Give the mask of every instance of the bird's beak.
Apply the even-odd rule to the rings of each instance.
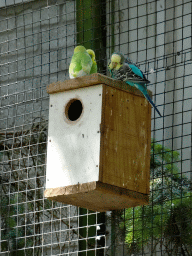
[[[113,69],[116,68],[117,64],[117,62],[112,62],[112,65]]]
[[[116,68],[117,64],[117,62],[110,62],[109,67],[111,69],[112,69]]]

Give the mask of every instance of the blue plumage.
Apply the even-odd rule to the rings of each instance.
[[[113,78],[117,80],[121,80],[126,82],[128,84],[135,87],[142,92],[145,97],[149,102],[155,109],[160,116],[162,117],[162,116],[150,97],[147,91],[147,89],[146,84],[149,83],[142,71],[135,65],[133,63],[123,59],[122,61],[122,57],[123,55],[119,53],[113,53],[111,57],[111,61],[108,66],[112,78]]]

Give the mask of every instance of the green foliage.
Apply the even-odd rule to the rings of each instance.
[[[163,244],[167,255],[175,255],[180,250],[181,254],[185,250],[188,254],[187,246],[192,245],[192,238],[190,234],[192,234],[192,194],[189,190],[189,180],[181,174],[179,169],[176,164],[179,159],[179,153],[171,150],[153,141],[152,140],[151,149],[151,181],[150,186],[151,192],[149,205],[126,209],[125,214],[126,237],[125,239],[130,253],[141,251],[143,250],[144,246],[150,245],[153,250],[159,243],[161,247]],[[186,255],[185,253],[181,255]]]

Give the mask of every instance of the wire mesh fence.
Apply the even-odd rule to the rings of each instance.
[[[108,1],[96,0],[69,1],[59,0],[2,0],[0,4],[0,80],[1,84],[0,121],[0,159],[1,163],[0,180],[1,192],[0,223],[1,227],[0,238],[0,255],[158,255],[192,255],[192,207],[191,184],[192,179],[191,150],[192,141],[191,134],[192,65],[191,40],[192,2],[185,0],[168,1],[140,0],[114,0]],[[147,86],[153,93],[153,100],[162,114],[162,119],[152,110],[150,185],[150,205],[103,213],[95,212],[73,206],[50,201],[44,197],[49,103],[49,97],[46,91],[46,86],[53,82],[69,80],[68,69],[75,45],[82,45],[95,51],[99,74],[109,75],[107,65],[111,54],[115,51],[119,51],[139,65],[151,83]]]

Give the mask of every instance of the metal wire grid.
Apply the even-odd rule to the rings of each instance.
[[[164,204],[161,204],[160,219],[160,236],[162,243],[158,243],[155,235],[156,199],[156,192],[167,202],[163,195],[170,189],[170,202],[174,203],[174,192],[175,184],[172,178],[167,187],[163,186],[170,174],[163,172],[166,163],[163,155],[161,159],[161,165],[158,175],[152,171],[151,201],[151,206],[152,223],[149,229],[153,230],[147,247],[144,229],[138,229],[137,222],[140,217],[144,224],[145,216],[139,217],[134,209],[131,218],[126,216],[128,211],[107,213],[105,223],[98,213],[86,211],[82,214],[79,208],[48,201],[43,196],[45,177],[46,147],[48,108],[48,96],[46,92],[46,86],[52,82],[68,79],[68,67],[78,33],[83,33],[83,44],[95,39],[86,37],[85,32],[91,30],[84,25],[90,18],[83,15],[83,24],[80,32],[75,24],[79,21],[76,16],[76,9],[77,3],[73,1],[26,1],[5,1],[5,5],[0,9],[1,47],[1,109],[0,158],[2,163],[1,168],[1,244],[0,255],[105,255],[171,255],[190,255],[192,247],[190,243],[175,249],[174,238],[186,239],[181,228],[179,234],[171,233],[170,245],[163,243],[165,235],[163,225]],[[106,12],[106,23],[97,39],[102,39],[106,54],[100,54],[101,49],[99,44],[95,44],[96,55],[99,66],[99,71],[105,74],[106,70],[105,66],[110,55],[115,50],[119,50],[125,54],[129,53],[129,57],[140,64],[141,69],[147,74],[151,83],[149,87],[153,92],[153,99],[165,117],[161,119],[153,114],[152,127],[152,136],[158,143],[171,149],[172,155],[174,150],[180,152],[180,158],[171,160],[170,165],[176,164],[179,170],[183,190],[187,187],[190,192],[191,170],[191,32],[191,1],[122,1],[106,1],[105,6],[99,2],[95,5],[102,6],[101,10]],[[129,219],[129,224],[133,229],[133,238],[129,243],[125,242],[129,233],[126,228]],[[141,238],[142,250],[138,251],[135,245],[138,231],[142,233]],[[183,194],[181,190],[177,197],[181,202],[190,198],[190,194]],[[162,187],[154,187],[156,179],[161,179]],[[87,1],[83,0],[83,12],[84,13]],[[185,223],[191,223],[191,218],[186,218]],[[93,19],[101,14],[95,13]],[[153,158],[158,154],[153,151]],[[169,210],[174,212],[174,205]],[[187,201],[191,207],[191,200]],[[143,211],[148,208],[143,207]]]
[[[101,224],[98,222],[97,213],[91,213],[87,211],[84,214],[90,223],[85,221],[85,227],[81,222],[81,215],[78,208],[47,201],[43,196],[45,176],[48,106],[48,97],[45,87],[53,81],[64,80],[67,76],[69,63],[75,43],[75,7],[74,2],[67,2],[59,1],[53,5],[47,5],[47,1],[29,2],[21,1],[18,5],[14,1],[13,6],[6,6],[0,10],[1,14],[1,127],[1,159],[2,163],[1,176],[1,246],[0,255],[77,255],[80,242],[85,241],[84,251],[96,251],[102,236],[98,236]],[[94,215],[94,234],[88,234],[83,237],[81,229],[91,230],[90,217]]]

